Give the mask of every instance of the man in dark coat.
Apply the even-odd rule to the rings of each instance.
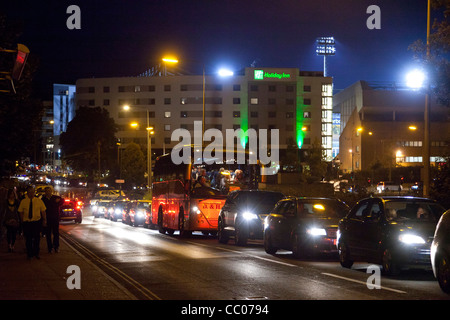
[[[42,198],[42,200],[47,208],[46,210],[47,226],[45,229],[45,234],[47,242],[48,252],[51,253],[53,248],[56,253],[59,252],[59,226],[60,210],[62,202],[61,201],[61,197],[52,194],[52,187],[47,187],[44,189],[45,193]],[[53,242],[52,239],[52,234],[53,236]]]

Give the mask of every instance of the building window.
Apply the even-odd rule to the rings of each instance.
[[[250,102],[252,105],[257,105],[258,103],[258,98],[252,98],[251,97]]]
[[[233,91],[240,91],[241,90],[241,86],[239,84],[235,84],[234,86],[233,84]]]
[[[294,92],[294,86],[292,85],[287,85],[286,88],[286,92]]]
[[[171,104],[171,98],[164,98],[164,104],[167,105]]]
[[[233,98],[233,104],[240,104],[240,98]]]
[[[188,116],[188,115],[187,111],[181,111],[180,113],[180,117],[183,118],[187,118]]]
[[[95,93],[95,87],[88,87],[88,93]]]
[[[171,125],[169,124],[165,124],[164,127],[165,132],[166,131],[170,131],[171,127]]]
[[[304,105],[311,105],[311,99],[307,98],[308,99],[304,99]]]
[[[171,112],[170,111],[166,111],[164,115],[166,119],[167,118],[170,118],[171,116]]]
[[[274,111],[269,111],[268,113],[268,117],[271,118],[276,118],[276,112]]]
[[[269,98],[268,100],[268,104],[271,105],[275,105],[276,103],[276,99],[274,98]]]
[[[153,111],[152,111],[148,112],[149,119],[150,118],[155,118],[155,112]]]
[[[256,85],[251,85],[250,87],[250,91],[256,92],[257,90],[258,92],[258,86]]]
[[[188,90],[187,87],[188,89],[187,85],[180,85],[180,91],[187,91]]]
[[[103,89],[104,94],[105,93],[109,93],[110,91],[110,87],[108,86],[104,86]]]
[[[233,130],[236,130],[241,128],[239,124],[234,124],[233,126]]]
[[[240,118],[240,111],[233,111],[233,117],[236,118]]]
[[[164,91],[169,92],[167,91],[171,91],[171,85],[164,85]]]
[[[134,87],[134,91],[136,92],[140,92],[141,91],[141,87],[137,85],[137,86]]]
[[[304,86],[303,87],[303,91],[306,92],[311,92],[311,86],[310,85],[306,85]]]
[[[105,106],[109,106],[110,104],[110,100],[108,99],[104,99],[103,104]]]
[[[293,118],[294,117],[294,113],[292,112],[286,112],[286,118]]]
[[[306,145],[310,145],[311,143],[311,139],[309,138],[304,138],[303,142],[304,146],[306,143]]]
[[[251,112],[250,115],[251,118],[258,118],[258,112]]]
[[[171,142],[171,138],[169,137],[165,137],[164,140],[164,144],[170,144]]]
[[[288,98],[287,100],[286,98],[286,105],[294,105],[294,99],[292,99]]]
[[[276,92],[276,86],[274,85],[269,85],[268,87],[268,91],[271,92]]]
[[[311,112],[307,111],[303,112],[303,118],[311,118]]]

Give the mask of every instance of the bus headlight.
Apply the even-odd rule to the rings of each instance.
[[[246,220],[253,220],[258,218],[259,217],[255,214],[251,212],[247,211],[246,210],[243,214],[243,218]]]
[[[197,206],[193,206],[195,207],[192,207],[192,211],[197,214],[201,214],[201,212]]]

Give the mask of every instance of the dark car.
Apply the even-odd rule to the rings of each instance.
[[[73,220],[77,223],[81,223],[82,221],[82,213],[81,204],[75,199],[63,199],[63,202],[61,206],[60,215],[60,221],[64,221]]]
[[[431,261],[434,275],[438,280],[440,286],[443,291],[450,294],[450,210],[447,210],[441,217],[437,225],[433,241],[431,247]]]
[[[245,245],[248,239],[263,239],[263,222],[265,218],[271,211],[279,200],[286,197],[280,192],[249,190],[237,190],[230,192],[226,201],[220,212],[218,220],[218,241],[221,243],[227,243],[230,236],[234,236],[236,244],[241,245]]]
[[[279,202],[271,213],[265,220],[264,243],[265,251],[270,254],[274,254],[279,249],[291,250],[296,258],[299,258],[314,253],[336,253],[336,235],[339,221],[347,214],[350,209],[346,204],[337,199],[300,197],[301,198],[290,198]]]
[[[124,217],[128,211],[130,202],[127,200],[117,200],[112,202],[112,206],[109,211],[109,217],[111,221],[115,221],[122,220],[123,223],[124,221]]]
[[[128,218],[129,224],[134,226],[145,225],[147,220],[147,217],[150,215],[151,211],[151,201],[149,200],[136,200],[138,201],[133,201],[128,212]]]
[[[415,268],[431,269],[430,256],[430,248],[437,222],[445,209],[438,203],[430,199],[411,197],[390,197],[386,196],[364,199],[358,202],[346,217],[340,221],[339,225],[337,242],[340,262],[343,267],[350,268],[356,259],[382,265],[384,273],[390,275],[398,274],[402,269]]]

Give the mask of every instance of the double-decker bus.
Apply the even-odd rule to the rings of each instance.
[[[150,220],[150,225],[158,228],[160,233],[172,234],[178,230],[181,236],[188,236],[194,231],[199,231],[205,234],[217,234],[218,218],[221,209],[225,202],[228,192],[239,189],[257,189],[259,176],[259,165],[237,164],[235,160],[226,161],[207,164],[203,161],[195,161],[192,157],[192,162],[187,164],[174,164],[169,153],[157,158],[154,167],[154,177],[152,185],[152,210]]]

